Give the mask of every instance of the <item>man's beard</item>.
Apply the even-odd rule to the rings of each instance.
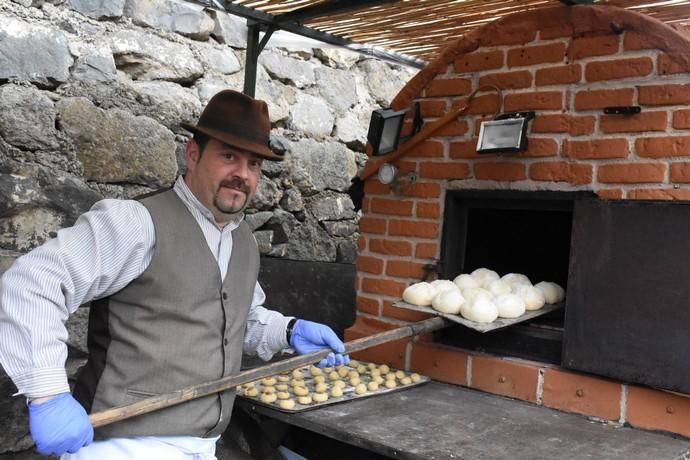
[[[234,214],[243,210],[248,203],[250,190],[249,186],[239,178],[235,178],[221,182],[218,192],[224,187],[238,190],[244,193],[244,198],[239,206],[232,203],[228,205],[224,205],[219,198],[219,193],[216,194],[214,198],[214,205],[217,209],[226,214]]]

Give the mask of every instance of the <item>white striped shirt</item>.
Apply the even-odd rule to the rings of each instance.
[[[146,208],[139,201],[106,199],[98,202],[78,219],[74,226],[60,230],[55,238],[16,260],[0,279],[0,363],[18,388],[18,393],[33,398],[69,391],[65,365],[67,353],[66,343],[68,335],[64,322],[81,304],[116,293],[144,272],[152,259],[155,243],[155,234],[153,222]],[[265,295],[257,281],[254,293],[244,340],[244,352],[268,360],[277,352],[289,346],[285,336],[285,329],[291,318],[264,308]],[[174,189],[201,228],[211,251],[217,260],[221,276],[225,277],[232,249],[232,232],[243,219],[241,215],[221,229],[216,225],[212,213],[199,202],[180,176],[175,184]]]

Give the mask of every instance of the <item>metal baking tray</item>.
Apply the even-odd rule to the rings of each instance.
[[[538,317],[563,307],[566,301],[553,304],[546,304],[541,309],[537,310],[526,311],[524,314],[516,318],[499,318],[490,323],[480,323],[466,319],[459,315],[443,313],[436,310],[429,306],[420,306],[407,303],[401,300],[393,303],[394,307],[420,312],[442,317],[480,332],[486,332],[506,327]]]
[[[355,394],[354,389],[344,378],[347,384],[342,390],[344,395],[337,397],[330,396],[331,385],[327,377],[326,382],[328,384],[329,400],[322,402],[313,402],[308,405],[299,404],[288,382],[289,391],[295,402],[294,408],[290,409],[280,408],[278,400],[273,403],[266,403],[260,400],[260,396],[246,396],[239,390],[236,395],[254,404],[266,407],[283,412],[290,413],[295,413],[315,409],[323,406],[341,403],[356,399],[360,399],[403,390],[417,386],[430,381],[429,377],[419,374],[420,378],[418,381],[403,385],[396,379],[398,385],[394,388],[388,388],[381,384],[377,390],[369,391],[361,395]],[[306,386],[310,393],[314,393],[314,380],[309,371],[309,366],[300,367]],[[361,383],[368,384],[371,380],[371,376],[368,371],[364,374],[360,373],[360,377]],[[367,366],[371,363],[357,360],[358,363]],[[260,380],[254,384],[260,389],[261,385]],[[400,369],[390,368],[390,372],[396,372]],[[403,371],[406,376],[410,376],[412,372]]]

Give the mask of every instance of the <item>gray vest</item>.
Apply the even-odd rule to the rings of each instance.
[[[141,201],[149,211],[155,227],[156,241],[152,261],[143,274],[114,295],[92,303],[89,321],[89,360],[77,377],[74,393],[90,414],[116,406],[133,403],[145,398],[216,379],[239,372],[247,318],[259,269],[259,258],[256,243],[247,224],[243,222],[232,232],[233,247],[226,278],[222,281],[218,266],[197,223],[173,190],[147,197]],[[232,390],[132,418],[96,429],[96,438],[154,435],[184,435],[206,437],[221,434],[229,423],[234,397]]]

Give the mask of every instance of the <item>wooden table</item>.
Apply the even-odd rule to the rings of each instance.
[[[472,459],[550,459],[609,459],[644,460],[679,459],[684,455],[690,456],[690,441],[656,433],[591,421],[579,415],[565,413],[522,402],[438,382],[430,382],[423,385],[374,397],[321,407],[313,410],[290,414],[273,409],[255,405],[241,398],[237,400],[244,408],[282,422],[327,436],[334,439],[394,458],[421,460]]]

